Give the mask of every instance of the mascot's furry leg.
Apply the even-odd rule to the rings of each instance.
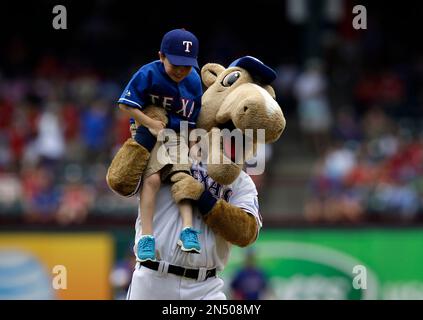
[[[222,237],[229,242],[240,247],[244,247],[254,242],[257,236],[258,225],[255,217],[239,207],[234,206],[222,199],[218,200],[212,196],[210,192],[204,189],[204,185],[194,178],[183,173],[177,173],[170,178],[174,183],[171,190],[173,198],[177,203],[184,199],[188,199],[197,201],[198,208],[203,217],[205,222],[214,232]]]
[[[109,186],[115,193],[127,197],[135,195],[139,190],[144,172],[147,166],[150,157],[150,153],[156,142],[156,138],[146,127],[140,126],[136,130],[134,138],[129,138],[119,150],[113,159],[107,173],[106,179]],[[143,110],[145,114],[154,119],[160,120],[167,124],[167,117],[164,109],[159,107],[150,106]]]
[[[106,179],[109,186],[113,191],[120,195],[127,197],[135,195],[138,191],[140,187],[143,173],[148,163],[151,149],[144,147],[135,140],[130,137],[119,150],[112,161],[107,173]]]

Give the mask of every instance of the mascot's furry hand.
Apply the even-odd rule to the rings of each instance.
[[[203,192],[204,188],[203,184],[191,176],[183,172],[179,172],[172,175],[171,180],[173,184],[171,188],[172,196],[176,203],[178,203],[183,200],[187,199],[194,200],[198,200]]]

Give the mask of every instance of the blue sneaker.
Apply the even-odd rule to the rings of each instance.
[[[153,236],[148,235],[146,236],[142,236],[138,243],[137,250],[137,254],[139,261],[143,262],[149,260],[154,261],[155,259],[155,240]]]
[[[183,230],[180,235],[180,239],[178,241],[178,245],[180,245],[182,250],[183,251],[193,253],[201,253],[201,250],[199,242],[198,235],[200,232],[191,228],[192,227],[188,227],[184,229]]]

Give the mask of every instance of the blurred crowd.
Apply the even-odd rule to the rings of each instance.
[[[214,62],[228,61],[242,54],[256,54],[277,69],[278,77],[273,86],[288,123],[283,139],[294,139],[308,151],[297,156],[309,157],[313,165],[313,173],[309,180],[309,196],[304,205],[305,218],[310,221],[360,221],[379,217],[409,220],[421,217],[423,207],[423,50],[410,32],[402,32],[419,24],[419,20],[399,21],[394,27],[387,23],[401,8],[386,6],[383,11],[369,5],[368,29],[358,31],[351,28],[352,14],[349,6],[345,6],[345,15],[336,22],[323,20],[320,27],[312,26],[316,41],[310,41],[306,31],[310,26],[298,26],[284,18],[281,41],[274,41],[272,33],[267,34],[275,46],[283,48],[283,54],[253,46],[258,40],[242,43],[243,35],[250,37],[253,33],[217,29],[214,33],[204,31],[204,59],[217,58]],[[127,199],[114,195],[106,185],[105,176],[110,160],[121,144],[129,137],[128,118],[117,110],[115,102],[132,73],[141,65],[155,58],[137,57],[138,52],[149,55],[140,42],[132,54],[120,49],[118,59],[101,52],[126,35],[125,26],[112,19],[117,3],[110,7],[98,1],[97,15],[80,24],[81,39],[69,37],[60,41],[55,33],[49,34],[50,39],[56,39],[65,49],[54,54],[32,43],[29,35],[24,42],[19,36],[11,36],[0,52],[0,90],[0,218],[20,216],[29,221],[56,221],[62,224],[84,222],[88,214],[135,215],[136,199]],[[78,39],[85,50],[78,52],[69,50],[67,41]],[[260,192],[266,186],[266,175],[252,176]],[[270,147],[266,149],[266,160],[270,161],[275,150]],[[106,76],[98,71],[115,71]],[[317,47],[305,51],[311,43]],[[147,39],[156,37],[148,32]],[[292,134],[297,128],[299,135]],[[37,55],[30,55],[36,49]]]
[[[296,65],[280,65],[279,71],[280,76],[274,87],[288,117],[296,118],[304,142],[316,160],[310,182],[310,196],[305,205],[305,217],[310,221],[360,221],[375,217],[398,217],[408,220],[418,217],[423,209],[423,118],[421,109],[409,107],[422,102],[422,97],[412,89],[416,80],[423,80],[423,69],[419,65],[409,66],[412,74],[396,73],[392,67],[389,72],[359,74],[345,94],[337,93],[336,76],[320,59],[311,59],[301,68]],[[109,162],[119,146],[129,137],[128,118],[116,109],[115,101],[122,89],[122,84],[103,77],[91,70],[64,70],[55,58],[46,56],[30,76],[22,77],[2,78],[0,84],[0,191],[0,215],[22,215],[28,221],[68,223],[85,221],[88,213],[117,215],[135,213],[136,200],[116,197],[106,185],[105,176]],[[253,176],[259,190],[265,183],[263,176]],[[266,159],[271,159],[272,149],[267,148]]]
[[[339,135],[343,128],[336,128],[337,136],[327,150],[316,161],[310,183],[310,197],[305,206],[305,212],[306,218],[313,222],[320,221],[341,222],[339,221],[358,222],[365,220],[392,221],[408,221],[421,218],[423,211],[423,130],[412,131],[415,121],[401,120],[397,122],[387,116],[383,109],[375,107],[368,111],[363,119],[355,122],[356,132],[360,139],[346,139]]]
[[[118,197],[111,193],[105,181],[106,171],[113,153],[129,136],[129,128],[128,119],[118,112],[115,101],[120,94],[121,88],[118,83],[102,78],[96,73],[86,70],[66,70],[60,67],[58,61],[51,57],[45,57],[30,75],[23,77],[1,78],[0,86],[0,215],[24,215],[24,219],[29,221],[46,222],[55,221],[62,224],[83,222],[89,212],[104,214],[121,214],[134,208],[134,200]]]
[[[280,69],[282,76],[278,87],[288,106],[292,105],[293,115],[297,119],[300,134],[308,150],[312,150],[313,168],[309,184],[309,196],[304,206],[305,219],[312,222],[357,222],[373,220],[382,221],[413,221],[423,218],[423,96],[420,89],[423,83],[423,56],[410,55],[410,59],[392,58],[384,60],[380,56],[371,54],[375,46],[367,38],[352,39],[340,33],[327,42],[320,59],[313,58],[306,61],[302,69],[292,65],[282,65]]]

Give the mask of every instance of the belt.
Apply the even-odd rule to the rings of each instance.
[[[170,264],[168,268],[168,273],[169,273],[180,276],[193,279],[198,279],[199,271],[201,270],[197,269],[193,269],[185,268],[179,266],[173,265]],[[156,261],[146,260],[148,261],[139,262],[140,264],[141,265],[150,269],[157,271],[159,268],[159,263],[160,262]],[[216,268],[205,271],[207,272],[204,280],[208,279],[208,278],[216,276]]]

